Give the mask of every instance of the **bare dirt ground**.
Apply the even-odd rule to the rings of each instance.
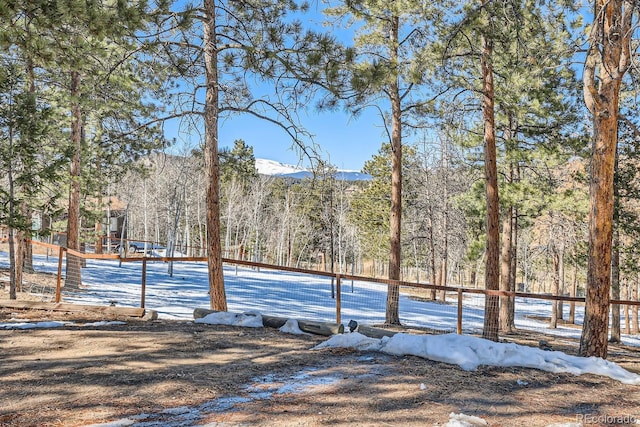
[[[145,426],[234,425],[261,426],[421,426],[444,425],[452,412],[482,417],[492,426],[545,426],[560,422],[574,422],[583,417],[585,425],[628,425],[640,416],[640,387],[625,385],[607,378],[590,375],[577,377],[569,374],[555,374],[529,369],[481,368],[470,373],[454,366],[413,357],[401,357],[344,350],[310,350],[325,337],[285,334],[275,330],[217,326],[163,320],[146,322],[129,319],[102,319],[91,313],[69,313],[38,311],[19,311],[0,308],[0,322],[18,319],[33,321],[63,320],[75,323],[63,327],[48,329],[0,329],[0,426],[82,426],[127,418]],[[640,373],[640,352],[632,348],[612,345],[610,359],[632,371]],[[97,320],[125,320],[126,325],[80,326]],[[516,335],[507,339],[537,346],[537,337]],[[550,344],[556,349],[573,353],[576,346],[565,346],[551,339]],[[0,291],[0,298],[6,298],[6,291]]]

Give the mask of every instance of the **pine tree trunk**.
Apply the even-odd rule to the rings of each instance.
[[[552,295],[556,296],[559,294],[560,272],[560,258],[558,249],[554,246],[552,250],[553,254],[553,258],[554,274],[552,283],[552,287],[551,291]],[[557,328],[558,318],[558,307],[557,301],[552,301],[552,310],[549,327],[553,329]]]
[[[401,256],[401,244],[402,184],[402,139],[401,116],[401,104],[398,80],[396,76],[389,88],[392,113],[392,133],[391,137],[392,159],[392,180],[390,226],[389,280],[400,280]],[[399,285],[388,285],[385,324],[396,325],[400,324],[399,311]],[[399,19],[396,15],[391,20],[390,41],[395,47],[398,43],[399,31]],[[396,63],[398,56],[398,51],[396,47],[391,50],[391,62]]]
[[[572,284],[570,290],[570,296],[574,298],[577,294],[577,289],[578,263],[576,258],[574,263],[574,267]],[[572,301],[570,304],[570,309],[568,322],[575,325],[575,320],[576,306],[575,302]]]
[[[9,272],[10,276],[9,297],[12,300],[17,299],[17,288],[20,286],[17,280],[16,265],[15,230],[13,224],[15,220],[15,196],[14,169],[13,162],[8,162],[8,174],[7,178],[8,182],[8,213],[9,217],[8,232],[9,256]],[[9,125],[8,136],[9,154],[10,158],[13,158],[14,136],[13,127]]]
[[[639,305],[634,305],[631,310],[632,312],[631,317],[632,315],[631,326],[631,333],[636,334],[640,333],[639,310]],[[634,301],[639,301],[640,274],[639,272],[637,279],[632,285],[632,298],[630,298]]]
[[[25,242],[25,254],[23,262],[24,270],[25,272],[30,273],[34,273],[35,271],[33,265],[33,245],[29,242]]]
[[[17,247],[16,272],[20,277],[18,284],[22,284],[22,278],[23,272],[33,272],[32,258],[27,256],[32,252],[28,250],[32,247],[29,241],[31,234],[31,211],[25,201],[20,204],[20,213],[26,220],[28,228],[24,230],[19,230],[17,234]],[[27,189],[23,186],[22,190],[24,195]],[[21,290],[19,286],[18,290]]]
[[[563,297],[565,293],[565,255],[564,240],[559,252],[559,268],[558,272],[559,280],[559,290],[558,294]],[[557,312],[558,320],[564,320],[563,307],[564,309],[564,302],[560,299],[557,303]],[[562,238],[564,239],[564,233]]]
[[[443,161],[444,165],[443,190],[443,245],[442,268],[442,275],[441,286],[447,286],[448,274],[448,255],[449,251],[448,247],[449,225],[449,214],[448,210],[449,206],[448,200],[449,196],[448,179],[449,169],[448,164],[448,146],[446,140],[443,143]],[[440,296],[440,301],[445,302],[446,300],[446,291],[441,291]]]
[[[636,6],[635,2],[616,0],[596,0],[587,55],[583,75],[585,102],[593,118],[593,137],[591,154],[589,240],[585,316],[580,343],[579,354],[583,356],[594,356],[606,358],[608,346],[608,324],[611,278],[614,170],[618,134],[619,97],[622,79],[631,65],[631,49],[632,23]],[[596,69],[600,73],[597,79],[595,75]]]
[[[15,266],[16,288],[18,292],[22,292],[23,274],[23,267],[25,255],[26,245],[26,241],[25,232],[22,230],[14,230],[15,242]]]
[[[618,229],[614,230],[612,261],[611,294],[613,300],[620,300],[620,253],[619,249],[620,243],[620,237]],[[610,342],[615,343],[621,342],[621,331],[620,304],[611,304],[611,329]]]
[[[590,190],[589,241],[586,299],[585,316],[579,351],[580,355],[607,358],[609,304],[611,277],[613,204],[613,168],[617,139],[617,98],[619,89],[606,84],[609,90],[603,91],[604,98],[616,98],[608,105],[610,109],[606,114],[597,114],[594,123],[594,137],[592,153],[592,166]]]
[[[624,307],[625,323],[625,332],[627,335],[631,334],[631,322],[630,313],[631,315],[630,307],[627,303]],[[630,300],[630,283],[626,282],[623,287],[624,291],[624,299],[626,300]]]
[[[431,205],[428,209],[429,209],[429,245],[431,257],[430,258],[430,267],[431,285],[437,285],[436,262],[435,244],[434,237],[434,226],[433,209]],[[436,289],[431,289],[430,295],[430,299],[436,301]]]
[[[34,273],[33,264],[33,254],[32,245],[27,240],[32,237],[31,222],[32,224],[32,210],[26,201],[23,201],[20,206],[22,215],[26,218],[30,228],[22,233],[21,237],[23,241],[23,259],[20,265],[20,275],[22,275],[22,271],[30,273]],[[36,98],[35,71],[35,67],[32,59],[28,53],[25,61],[27,78],[27,89],[30,95]],[[21,288],[22,277],[18,284]],[[23,190],[27,190],[27,189],[23,183]]]
[[[509,207],[503,219],[502,234],[502,245],[501,270],[500,291],[510,291],[511,256],[512,252],[511,248],[512,240],[512,219],[513,207]],[[509,323],[509,301],[510,297],[505,295],[500,295],[500,330],[504,333],[509,333],[513,332]]]
[[[69,170],[70,174],[70,186],[68,204],[68,212],[66,242],[66,247],[75,250],[79,250],[80,208],[81,186],[80,178],[81,176],[81,154],[82,132],[82,113],[79,99],[81,95],[80,90],[81,80],[81,76],[79,72],[75,71],[71,73],[71,98],[73,99],[72,114],[71,140],[74,151]],[[75,256],[67,254],[65,285],[66,288],[78,288],[81,283],[81,263],[79,258]]]
[[[97,221],[94,227],[95,232],[97,237],[95,241],[95,253],[98,254],[103,254],[103,233],[101,220],[100,220],[98,221]]]
[[[511,257],[509,281],[509,287],[512,292],[516,292],[517,270],[517,250],[518,228],[518,219],[517,208],[514,208],[511,231],[512,236],[511,243]],[[515,332],[516,328],[515,323],[515,297],[513,296],[508,298],[508,304],[509,306],[507,323],[511,331]]]
[[[204,153],[206,184],[206,206],[207,250],[209,281],[210,305],[213,310],[220,311],[227,311],[227,304],[224,283],[220,236],[220,206],[218,140],[218,105],[219,101],[218,74],[218,57],[215,16],[216,12],[214,0],[204,0],[204,56],[206,75],[206,88],[204,114],[205,128],[205,142]]]
[[[483,87],[483,99],[482,106],[484,126],[484,143],[486,198],[487,203],[486,224],[487,237],[486,250],[485,287],[489,290],[498,290],[500,278],[499,260],[500,252],[499,229],[499,206],[497,172],[497,162],[495,132],[494,91],[493,68],[492,64],[493,42],[484,34],[482,40],[482,50],[481,63]],[[483,330],[483,338],[498,341],[499,315],[499,296],[485,295],[485,310]]]

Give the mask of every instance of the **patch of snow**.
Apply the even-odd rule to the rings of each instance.
[[[457,414],[452,412],[449,417],[449,421],[443,427],[480,427],[489,425],[484,419],[477,417],[468,415],[461,413]]]
[[[77,324],[77,326],[86,327],[107,326],[114,325],[125,325],[126,323],[127,322],[119,321],[97,321],[99,322],[94,322],[79,324]]]
[[[371,338],[357,332],[337,335],[332,336],[329,340],[319,344],[313,349],[319,349],[333,347],[341,347],[354,348],[361,351],[379,351],[381,348],[381,340],[373,338]]]
[[[250,402],[255,399],[246,397],[236,396],[229,396],[223,397],[205,403],[200,406],[199,409],[203,414],[217,413],[229,411],[233,409],[236,405]]]
[[[299,327],[298,321],[295,319],[288,319],[285,324],[281,327],[279,329],[281,332],[300,335],[308,335],[306,332],[302,331]]]
[[[218,325],[242,326],[245,327],[263,327],[262,316],[258,313],[242,313],[220,312],[215,312],[199,319],[195,319],[195,323],[211,324]]]
[[[29,323],[31,322],[23,323],[0,323],[0,328],[5,329],[25,329],[48,328],[52,328],[61,327],[69,324],[68,322],[52,321],[46,322],[37,322]]]
[[[215,413],[222,413],[232,411],[239,405],[259,400],[269,399],[276,395],[288,393],[304,393],[312,390],[314,386],[336,383],[341,378],[334,375],[325,375],[317,373],[314,368],[303,370],[292,376],[283,377],[274,374],[270,374],[253,379],[254,384],[244,387],[244,391],[248,396],[226,396],[206,402],[197,406],[182,406],[165,409],[157,413],[150,414],[146,413],[136,415],[106,423],[94,424],[84,427],[181,427],[189,425],[199,425],[199,421]],[[225,424],[206,424],[206,425],[217,426]]]
[[[466,370],[474,370],[481,365],[504,367],[519,367],[532,368],[555,373],[570,373],[575,375],[590,374],[605,376],[629,385],[640,385],[640,375],[629,372],[618,365],[600,358],[592,357],[587,358],[568,355],[559,351],[547,351],[511,343],[499,343],[475,337],[455,334],[437,335],[413,335],[401,333],[378,340],[366,337],[358,332],[334,336],[314,348],[342,347],[355,348],[361,350],[375,350],[394,355],[413,355],[436,361],[455,364]]]
[[[338,378],[334,376],[318,375],[315,374],[313,369],[309,369],[303,371],[295,376],[289,381],[277,389],[276,394],[297,394],[305,392],[315,386],[326,385],[332,384],[337,382]]]
[[[152,256],[161,258],[168,257],[167,249],[162,248],[164,249],[156,249],[149,251]],[[173,258],[177,258],[186,257],[186,254],[183,253],[175,250],[171,256]]]

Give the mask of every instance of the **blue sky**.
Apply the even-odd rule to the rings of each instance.
[[[366,161],[379,152],[382,142],[387,140],[381,117],[374,109],[364,111],[355,118],[348,113],[339,111],[331,112],[300,112],[300,120],[307,131],[313,135],[313,142],[320,147],[322,158],[328,161],[339,169],[343,169],[360,171]],[[232,147],[235,140],[241,139],[254,148],[254,157],[278,161],[286,164],[308,166],[308,161],[304,160],[300,164],[300,154],[294,149],[292,140],[286,132],[274,124],[246,115],[236,116],[220,120],[219,148]],[[170,139],[176,138],[176,143],[169,151],[179,153],[185,148],[194,148],[202,141],[198,131],[189,132],[184,130],[177,134],[178,120],[165,124],[165,136]]]
[[[312,112],[301,115],[300,119],[307,130],[314,135],[313,140],[322,149],[322,157],[339,169],[360,170],[365,162],[378,152],[382,142],[386,139],[381,119],[373,109],[355,118],[346,113],[340,112]],[[272,124],[250,117],[235,117],[221,122],[220,133],[220,146],[233,146],[233,141],[241,139],[254,148],[255,157],[268,159],[294,165],[298,164],[300,156],[292,146],[292,142],[290,138],[283,130]]]

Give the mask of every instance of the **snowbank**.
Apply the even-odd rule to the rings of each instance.
[[[288,319],[286,323],[281,327],[280,326],[279,331],[286,333],[294,334],[299,335],[307,335],[309,334],[305,332],[300,329],[298,322],[296,319]]]
[[[380,339],[369,338],[359,333],[354,333],[334,336],[314,348],[345,347],[366,351],[373,350],[395,355],[413,355],[436,361],[455,364],[466,370],[474,370],[481,365],[504,367],[522,367],[538,369],[555,373],[570,373],[575,375],[590,374],[605,376],[626,384],[640,385],[640,375],[629,372],[614,363],[595,357],[585,358],[573,356],[557,351],[545,351],[540,349],[509,343],[499,343],[475,337],[455,334],[437,335],[412,335],[400,333],[393,336]]]
[[[202,318],[195,319],[194,323],[212,324],[251,327],[263,327],[262,317],[260,313],[254,313],[250,312],[244,313],[218,312],[214,312]]]

